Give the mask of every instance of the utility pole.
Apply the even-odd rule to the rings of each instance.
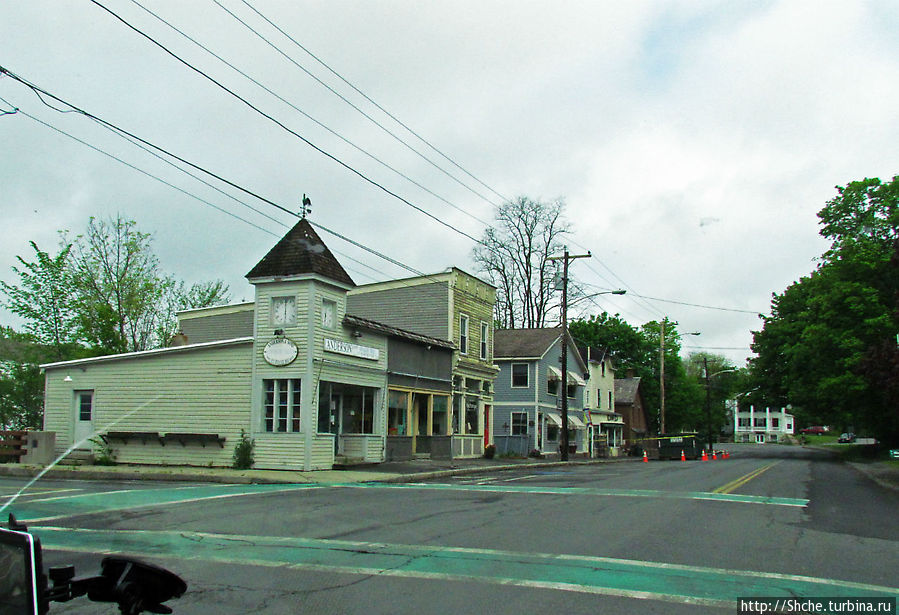
[[[665,364],[664,357],[665,323],[668,317],[664,317],[660,322],[660,407],[660,435],[665,434]]]
[[[567,303],[568,269],[570,261],[579,258],[589,258],[593,255],[589,252],[583,255],[570,255],[567,247],[565,247],[563,256],[547,257],[547,261],[563,260],[561,319],[562,323],[561,346],[561,379],[559,395],[561,396],[561,420],[562,424],[560,435],[560,457],[562,461],[568,461],[569,457],[568,419],[567,352],[568,329],[567,324]]]

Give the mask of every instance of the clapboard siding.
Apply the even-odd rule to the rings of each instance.
[[[370,289],[363,286],[353,290],[347,297],[347,312],[352,315],[376,321],[384,324],[441,339],[452,340],[449,328],[449,284],[444,281],[381,289]]]
[[[201,343],[253,336],[254,316],[253,305],[249,304],[244,310],[221,314],[211,314],[207,316],[197,316],[189,318],[181,318],[179,322],[181,332],[187,336],[189,344]]]
[[[57,453],[71,447],[74,418],[74,395],[76,391],[93,390],[93,425],[96,434],[108,431],[131,431],[169,433],[214,433],[226,438],[226,446],[190,444],[186,446],[113,441],[112,446],[118,461],[129,463],[159,463],[201,465],[228,465],[241,430],[249,430],[251,389],[249,385],[251,344],[247,342],[235,345],[179,349],[151,355],[136,355],[115,360],[47,368],[45,429],[56,432]],[[68,375],[72,382],[63,381]]]

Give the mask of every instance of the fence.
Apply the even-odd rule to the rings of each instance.
[[[21,457],[26,454],[27,431],[0,431],[0,463],[11,462],[18,463]]]
[[[530,449],[530,441],[528,435],[495,435],[494,440],[497,455],[511,455],[524,457],[528,456]]]

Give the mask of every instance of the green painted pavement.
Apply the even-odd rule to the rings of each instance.
[[[312,539],[308,538],[236,535],[170,531],[114,531],[35,527],[34,531],[46,548],[54,549],[149,556],[355,574],[459,581],[542,588],[733,608],[738,597],[762,596],[776,598],[829,597],[898,597],[899,589],[830,579],[760,572],[719,569],[598,557],[431,546]]]
[[[392,489],[418,489],[464,491],[472,491],[559,495],[583,495],[677,499],[688,499],[798,507],[805,507],[808,503],[807,499],[704,492],[682,492],[657,490],[612,489],[568,487],[549,487],[510,485],[462,485],[430,483],[387,484],[379,483],[360,483],[356,484],[334,485],[338,487]]]
[[[79,515],[101,513],[217,499],[312,489],[318,487],[314,485],[257,484],[243,485],[227,485],[216,484],[185,487],[169,487],[154,489],[136,489],[32,498],[27,492],[17,501],[9,505],[8,512],[15,514],[18,520],[25,522],[45,521]]]

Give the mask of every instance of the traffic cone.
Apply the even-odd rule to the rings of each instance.
[[[708,457],[705,449],[703,449],[701,461],[708,461]]]
[[[730,457],[730,455],[728,451],[724,451],[724,457],[725,459],[729,459]]]
[[[645,463],[648,463],[648,459],[646,451],[644,450],[643,455],[643,459],[641,460]]]
[[[681,452],[681,461],[686,461],[686,459],[683,449]]]
[[[717,460],[717,456],[715,451],[713,449],[712,456],[712,460]]]

